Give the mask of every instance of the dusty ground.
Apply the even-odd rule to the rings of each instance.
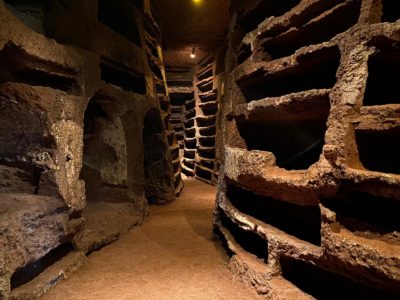
[[[257,295],[234,280],[227,266],[228,258],[217,240],[212,237],[211,221],[215,195],[215,188],[192,179],[186,179],[184,191],[175,203],[165,206],[153,206],[150,211],[151,215],[144,224],[123,235],[120,240],[90,255],[88,260],[88,264],[66,280],[61,282],[41,298],[44,299],[146,299],[257,299]]]

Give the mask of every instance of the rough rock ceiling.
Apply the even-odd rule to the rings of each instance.
[[[197,4],[192,0],[155,0],[156,13],[162,28],[164,37],[164,57],[166,65],[173,67],[189,67],[197,63],[215,48],[225,38],[229,21],[229,12],[230,0],[202,0]],[[195,46],[196,55],[196,59],[190,59],[190,53]]]

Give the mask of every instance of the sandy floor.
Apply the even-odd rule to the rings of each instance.
[[[150,216],[143,225],[122,236],[120,240],[92,254],[88,260],[88,264],[66,280],[61,282],[40,299],[61,299],[183,299],[259,299],[254,293],[237,282],[232,280],[232,276],[227,267],[227,257],[219,242],[212,237],[212,213],[215,197],[215,188],[192,179],[186,179],[184,193],[172,204],[167,206],[151,207]]]

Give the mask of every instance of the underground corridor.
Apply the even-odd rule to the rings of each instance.
[[[393,0],[130,0],[0,0],[0,300],[203,299],[312,299],[331,300],[342,299],[391,300],[400,298],[400,91],[397,84],[400,68],[400,11]]]

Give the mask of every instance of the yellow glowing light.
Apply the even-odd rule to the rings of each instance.
[[[190,53],[190,58],[194,59],[195,57],[196,59],[195,48],[193,48],[192,51],[191,55]]]
[[[194,4],[198,5],[202,3],[202,0],[192,0]]]

